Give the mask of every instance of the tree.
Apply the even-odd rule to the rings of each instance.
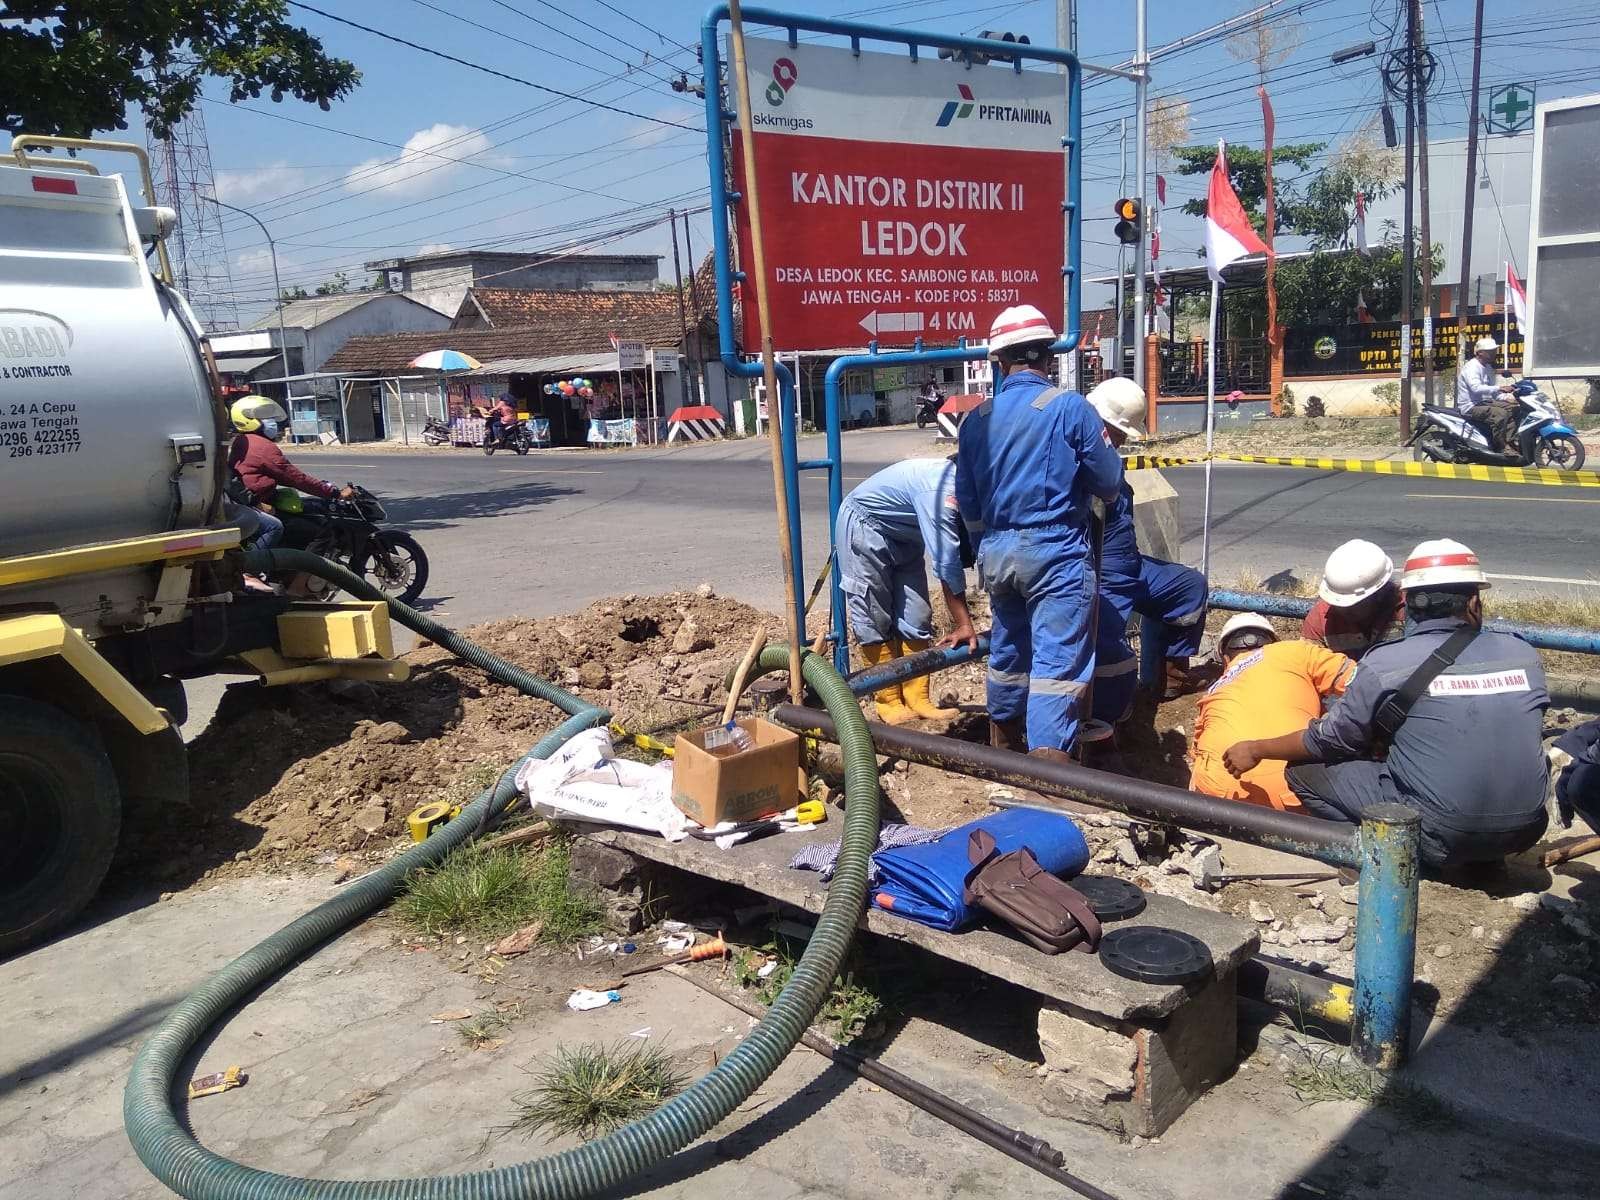
[[[351,290],[350,282],[346,273],[341,270],[330,279],[318,285],[315,290],[315,296],[327,296],[348,294]]]
[[[283,289],[280,293],[279,299],[281,303],[286,303],[309,298],[310,294],[302,287],[297,285],[292,287]]]
[[[0,0],[0,129],[83,138],[97,131],[128,128],[127,111],[138,108],[151,131],[162,137],[196,105],[207,78],[227,80],[231,103],[269,93],[275,103],[290,95],[326,109],[356,86],[360,75],[352,63],[326,54],[319,39],[285,20],[286,0]]]
[[[1297,182],[1302,176],[1285,179],[1281,171],[1285,164],[1304,174],[1326,144],[1317,142],[1274,146],[1274,181],[1276,196],[1276,233],[1297,233],[1296,219],[1300,212]],[[1241,144],[1228,144],[1227,155],[1230,181],[1254,227],[1260,232],[1265,232],[1264,206],[1266,191],[1264,152]],[[1174,147],[1172,154],[1177,163],[1177,174],[1188,176],[1210,174],[1216,158],[1216,145]],[[1191,215],[1205,217],[1206,198],[1196,198],[1185,203],[1183,210]]]
[[[1391,222],[1366,256],[1347,250],[1318,250],[1310,256],[1282,263],[1278,270],[1279,318],[1288,327],[1355,324],[1358,297],[1364,297],[1369,312],[1376,321],[1399,320],[1404,244]],[[1413,288],[1419,288],[1425,249],[1418,242],[1415,254]],[[1442,247],[1435,244],[1431,257],[1437,271],[1442,264]],[[1230,299],[1230,311],[1237,304]]]

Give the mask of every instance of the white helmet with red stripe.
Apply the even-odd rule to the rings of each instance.
[[[1475,553],[1465,545],[1452,539],[1432,539],[1418,544],[1411,552],[1406,561],[1400,583],[1403,590],[1424,589],[1434,586],[1469,584],[1482,589],[1490,586]]]
[[[1040,342],[1050,343],[1056,341],[1056,334],[1048,318],[1037,308],[1031,305],[1017,305],[1005,309],[995,319],[990,330],[988,345],[989,356],[994,359],[1001,350],[1021,345]]]

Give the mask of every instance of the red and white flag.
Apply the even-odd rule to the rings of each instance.
[[[1355,197],[1355,219],[1354,223],[1356,246],[1358,252],[1364,255],[1368,253],[1368,247],[1366,233],[1366,207],[1364,193],[1357,190]]]
[[[1515,319],[1520,329],[1526,334],[1528,320],[1527,299],[1524,287],[1508,262],[1506,270],[1507,296]]]
[[[1364,291],[1359,291],[1355,311],[1358,323],[1375,323],[1364,297]]]
[[[1210,177],[1206,218],[1205,247],[1208,274],[1216,283],[1222,283],[1224,269],[1239,259],[1255,253],[1270,253],[1251,224],[1229,180],[1224,143],[1219,142],[1217,158]]]

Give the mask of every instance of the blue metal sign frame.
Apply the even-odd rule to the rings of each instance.
[[[904,47],[914,61],[923,47],[1010,56],[1013,68],[1020,73],[1024,59],[1064,65],[1067,135],[1060,140],[1067,159],[1067,184],[1063,212],[1066,225],[1066,263],[1062,266],[1067,298],[1067,329],[1051,350],[1059,355],[1076,349],[1080,340],[1081,186],[1081,66],[1075,54],[1058,48],[890,27],[742,6],[744,23],[782,28],[794,46],[801,30],[846,38],[858,55],[864,42],[879,42]],[[799,480],[801,470],[827,471],[830,547],[842,495],[841,390],[846,371],[983,359],[987,349],[968,347],[963,337],[954,348],[924,351],[920,337],[911,351],[879,353],[874,341],[866,354],[844,356],[831,363],[825,377],[826,458],[798,460],[794,378],[781,361],[777,363],[779,428],[789,516],[788,539],[797,580],[805,578]],[[759,360],[742,361],[734,343],[732,284],[747,277],[732,269],[728,206],[743,197],[726,186],[725,130],[737,115],[723,107],[721,91],[722,61],[717,32],[730,15],[727,4],[716,4],[702,20],[701,39],[720,357],[723,367],[735,377],[756,378],[764,371]],[[848,634],[838,564],[834,557],[830,592],[835,666],[842,674],[849,670]],[[803,599],[795,597],[797,628],[805,630]]]

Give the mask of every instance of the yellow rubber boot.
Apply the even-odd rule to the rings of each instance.
[[[931,700],[929,676],[921,676],[904,682],[901,686],[904,702],[918,718],[950,721],[960,715],[960,709],[939,707]],[[903,643],[904,652],[909,655],[928,650],[930,643],[923,640],[906,639]]]
[[[874,692],[875,709],[879,720],[892,725],[901,725],[916,719],[917,715],[903,702],[901,685],[895,684]],[[876,643],[863,643],[860,648],[864,659],[869,666],[875,666],[889,661],[899,656],[899,646],[897,642],[888,641]]]

